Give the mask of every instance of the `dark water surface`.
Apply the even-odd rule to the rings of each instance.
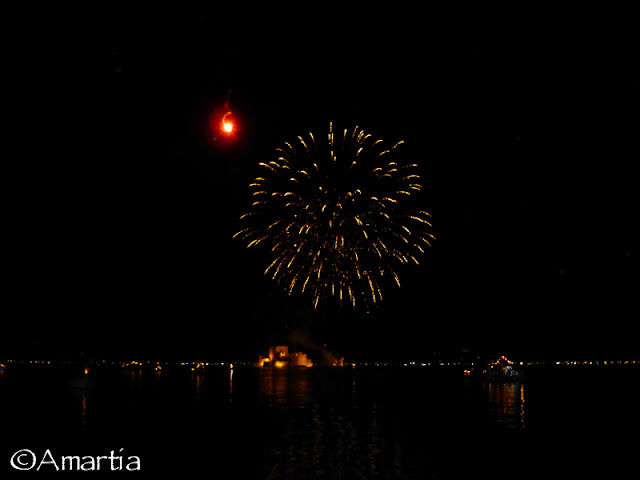
[[[50,465],[37,472],[15,472],[8,463],[13,453],[26,447],[41,456],[47,448],[55,455],[108,455],[112,449],[125,457],[132,454],[141,458],[141,473],[115,472],[111,473],[149,478],[157,474],[175,474],[182,478],[353,479],[494,478],[626,478],[637,460],[640,413],[638,394],[640,372],[637,367],[574,366],[527,369],[523,382],[505,383],[467,379],[457,367],[411,367],[279,369],[210,366],[204,375],[193,374],[187,366],[166,366],[159,374],[151,368],[94,367],[87,376],[79,367],[47,365],[10,365],[0,376],[0,439],[2,470],[17,478],[50,472],[63,477],[70,472],[54,472]]]

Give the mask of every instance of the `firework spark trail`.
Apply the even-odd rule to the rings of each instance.
[[[425,211],[409,211],[407,203],[422,187],[416,164],[399,164],[394,159],[394,153],[404,142],[385,148],[383,140],[375,140],[358,127],[351,131],[335,132],[330,124],[326,144],[316,142],[314,135],[310,133],[276,149],[276,159],[259,163],[260,173],[249,186],[252,199],[252,209],[240,218],[245,226],[233,236],[242,240],[249,248],[264,244],[269,246],[269,264],[264,273],[292,294],[296,291],[312,295],[314,307],[333,296],[343,305],[346,301],[354,308],[360,305],[367,307],[382,301],[382,285],[388,281],[400,286],[396,266],[411,262],[418,264],[418,258],[435,237],[426,230],[431,227],[430,214]]]

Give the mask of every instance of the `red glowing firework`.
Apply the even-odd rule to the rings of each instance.
[[[233,133],[234,129],[234,124],[231,118],[228,118],[233,114],[231,113],[233,112],[229,111],[223,115],[221,126],[222,130],[225,134],[229,134]]]
[[[215,142],[221,139],[226,139],[228,140],[237,137],[238,127],[236,118],[230,108],[230,97],[231,90],[228,91],[224,105],[224,114],[221,108],[217,108],[213,110],[209,118],[210,139]]]

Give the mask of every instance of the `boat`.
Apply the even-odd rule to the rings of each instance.
[[[512,366],[508,365],[503,367],[492,367],[485,371],[485,378],[492,380],[504,380],[519,381],[521,378],[522,372],[513,368]]]
[[[78,369],[66,382],[66,386],[71,389],[86,391],[94,390],[96,386],[95,372],[92,371],[92,369],[85,365],[81,371]]]
[[[496,360],[481,363],[479,366],[475,366],[471,369],[465,369],[464,374],[465,376],[485,379],[495,381],[520,381],[522,377],[522,371],[517,368],[516,364],[505,356],[501,356]]]
[[[513,361],[502,355],[500,358],[488,364],[483,372],[484,377],[490,380],[513,381],[518,381],[521,379],[522,373],[519,369],[517,369]]]

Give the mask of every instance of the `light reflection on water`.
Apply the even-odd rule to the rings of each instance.
[[[369,421],[375,425],[377,421],[377,412],[380,400],[394,399],[390,402],[401,406],[404,387],[410,387],[401,380],[381,389],[390,388],[395,391],[387,391],[385,395],[380,395],[380,389],[372,389],[371,385],[377,382],[376,374],[364,379],[365,384],[364,391],[359,391],[358,381],[359,375],[346,369],[335,369],[333,372],[326,370],[321,374],[319,369],[295,368],[264,368],[259,370],[258,378],[259,386],[259,396],[263,404],[273,407],[311,407],[315,400],[324,403],[338,401],[343,408],[347,407],[352,411],[357,411],[360,402],[369,407]],[[447,392],[447,387],[436,382],[432,384],[425,382],[421,393],[424,397],[425,407],[433,409],[432,399],[434,395],[441,397],[450,397],[449,408],[442,409],[439,414],[455,415],[466,409],[469,403],[479,402],[486,405],[485,412],[490,422],[498,424],[510,429],[523,429],[526,423],[525,406],[525,386],[523,382],[484,381],[477,383],[465,382],[468,395],[457,398],[455,394],[456,389]],[[345,375],[348,375],[349,391],[345,392]],[[414,397],[410,404],[420,401]],[[407,383],[412,383],[412,378],[406,378]],[[382,399],[377,396],[386,397]]]
[[[228,406],[231,407],[233,406],[233,378],[234,370],[232,365],[229,371],[229,387],[228,402]]]
[[[507,429],[517,429],[521,430],[525,428],[525,387],[523,383],[519,382],[487,382],[483,384],[483,388],[488,398],[489,406],[489,414],[492,421],[502,425]]]
[[[88,399],[86,395],[82,397],[82,426],[83,430],[86,429],[88,420]]]
[[[311,370],[307,368],[264,368],[259,370],[259,392],[262,402],[270,406],[277,406],[304,407],[309,405],[311,392],[310,380]]]
[[[358,372],[345,369],[326,370],[314,369],[262,369],[259,373],[259,391],[262,404],[279,412],[275,415],[280,421],[284,415],[288,420],[277,424],[277,433],[265,449],[265,479],[344,478],[354,479],[377,478],[413,478],[421,472],[434,471],[434,451],[447,450],[447,444],[457,446],[446,454],[454,456],[453,462],[462,461],[460,468],[465,468],[464,461],[469,452],[456,461],[460,439],[472,438],[482,432],[519,431],[525,428],[525,388],[522,382],[466,382],[461,379],[423,376],[392,372]],[[470,452],[478,448],[468,439]]]
[[[194,393],[196,399],[200,399],[203,392],[203,388],[205,380],[205,376],[199,373],[191,373],[191,380],[192,386]]]
[[[551,370],[532,370],[522,382],[504,383],[465,379],[454,370],[317,368],[304,369],[212,368],[198,375],[178,366],[163,368],[161,375],[150,369],[92,368],[88,375],[81,369],[42,367],[8,368],[0,380],[0,411],[11,412],[1,420],[3,435],[18,444],[32,440],[35,434],[55,446],[64,435],[104,440],[104,447],[109,449],[128,438],[136,438],[136,445],[163,443],[163,456],[150,447],[147,464],[161,466],[184,438],[202,438],[202,432],[212,432],[201,444],[202,459],[207,457],[222,437],[231,442],[220,458],[232,451],[258,465],[266,479],[336,478],[345,479],[386,478],[452,478],[448,472],[463,469],[465,474],[498,459],[501,466],[519,467],[522,462],[534,470],[547,453],[548,439],[558,440],[570,454],[585,453],[571,445],[603,445],[603,439],[620,437],[622,427],[630,431],[640,425],[635,389],[638,379],[625,372],[591,370],[580,373]],[[185,447],[174,459],[185,458],[193,444]],[[257,443],[256,452],[249,450]]]

